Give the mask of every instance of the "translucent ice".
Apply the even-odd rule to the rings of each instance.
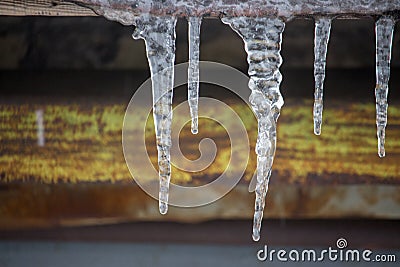
[[[191,117],[192,121],[191,126],[191,130],[193,134],[198,134],[198,107],[199,85],[199,57],[200,35],[200,29],[202,18],[200,17],[188,17],[189,27],[189,58],[188,81],[188,99],[190,110]]]
[[[153,113],[155,128],[158,156],[159,178],[160,182],[159,197],[159,209],[161,214],[166,214],[168,209],[169,186],[171,174],[170,152],[171,142],[172,103],[173,93],[175,50],[175,33],[176,17],[160,17],[148,15],[143,15],[137,19],[136,28],[133,34],[133,38],[138,39],[144,39],[146,46],[146,50],[151,73],[153,97]]]
[[[247,55],[247,59],[249,66],[248,73],[250,76],[249,87],[251,91],[250,99],[250,103],[258,121],[258,133],[256,146],[257,162],[257,175],[255,209],[253,227],[253,240],[259,241],[266,195],[276,146],[276,123],[280,114],[280,110],[284,102],[279,89],[282,78],[279,68],[282,62],[282,58],[280,54],[282,34],[285,24],[280,18],[260,17],[253,18],[247,17],[230,17],[221,19],[242,37]]]
[[[323,107],[323,87],[325,76],[325,72],[327,49],[330,35],[331,23],[331,18],[316,18],[315,23],[314,48],[314,71],[315,87],[313,116],[314,124],[314,133],[319,136],[321,132],[322,117]]]
[[[395,23],[393,18],[389,16],[382,16],[377,20],[375,25],[376,41],[376,86],[375,90],[376,102],[376,119],[378,143],[378,154],[381,158],[385,156],[385,150],[384,146],[385,142],[385,129],[387,122],[387,110],[388,106],[387,102],[388,90],[388,85],[390,74],[390,66],[393,31]]]

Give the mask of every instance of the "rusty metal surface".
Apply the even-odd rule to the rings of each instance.
[[[3,117],[0,147],[2,162],[0,166],[0,229],[43,228],[58,226],[77,226],[139,221],[164,221],[195,222],[219,219],[246,219],[251,225],[250,219],[253,215],[254,195],[247,191],[248,184],[244,180],[229,194],[213,204],[196,209],[185,209],[171,208],[167,216],[160,215],[155,200],[146,195],[131,179],[122,156],[120,134],[125,106],[135,84],[122,85],[124,77],[101,73],[102,79],[84,72],[74,72],[67,76],[46,72],[41,76],[7,72],[3,74],[3,93],[8,89],[15,93],[20,85],[23,89],[18,97],[10,97],[6,95],[1,98]],[[361,100],[339,104],[332,101],[328,109],[324,139],[319,140],[312,136],[312,130],[299,133],[299,129],[310,129],[311,122],[310,109],[312,101],[304,102],[300,97],[287,97],[285,110],[282,114],[279,132],[278,154],[275,162],[271,188],[267,198],[268,206],[266,218],[359,218],[400,219],[399,142],[400,108],[394,103],[390,106],[391,124],[388,129],[388,157],[380,160],[375,153],[375,145],[368,146],[364,144],[375,143],[373,104],[362,104]],[[197,136],[181,134],[184,155],[190,155],[188,144],[198,144],[202,137],[213,137],[220,152],[228,147],[221,133],[214,127],[207,128],[201,126],[202,132]],[[218,156],[210,169],[187,180],[187,174],[173,175],[174,181],[196,185],[209,181],[225,168],[224,157]],[[46,147],[36,146],[35,114],[37,107],[45,108],[46,126]],[[296,79],[289,88],[311,88],[306,83],[302,86],[299,76],[286,75]],[[149,153],[156,161],[156,149],[153,139],[149,139]],[[341,88],[340,84],[332,84],[332,88],[340,88],[359,98],[350,87]],[[248,128],[253,130],[248,138],[255,138],[256,121]],[[227,102],[240,113],[240,106],[231,100]],[[16,76],[7,85],[5,77]],[[149,137],[154,138],[154,130],[149,127]],[[37,92],[36,98],[31,96],[28,92]],[[51,92],[54,98],[43,96]],[[141,76],[134,80],[140,85]],[[254,159],[250,167],[256,167]],[[209,194],[221,194],[217,190]],[[124,93],[124,85],[128,88]]]
[[[194,209],[190,209],[171,207],[167,216],[160,215],[157,208],[156,201],[147,195],[137,186],[132,183],[117,183],[112,185],[107,183],[85,184],[57,184],[49,185],[28,183],[0,184],[0,230],[59,227],[111,224],[115,223],[145,221],[169,221],[189,223],[220,219],[230,220],[235,219],[249,219],[253,216],[252,205],[255,197],[247,191],[247,185],[239,185],[223,198],[211,204]],[[312,219],[335,219],[354,218],[377,219],[400,219],[400,187],[396,186],[375,185],[353,186],[342,185],[330,186],[312,186],[304,187],[298,186],[279,185],[271,187],[267,200],[268,208],[265,214],[265,218]]]

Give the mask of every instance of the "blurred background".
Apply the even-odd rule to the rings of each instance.
[[[281,89],[285,102],[278,125],[278,143],[260,241],[256,243],[251,240],[254,194],[248,192],[249,182],[255,169],[256,159],[253,152],[243,179],[231,192],[217,202],[198,208],[171,208],[166,216],[159,215],[157,201],[145,194],[134,182],[124,161],[121,143],[121,134],[124,112],[134,92],[150,75],[143,42],[131,39],[132,28],[98,17],[13,17],[1,16],[0,24],[0,266],[92,265],[155,266],[217,265],[221,266],[262,265],[313,265],[307,262],[299,263],[259,262],[255,254],[266,245],[275,248],[319,248],[334,247],[338,238],[346,238],[350,248],[371,249],[400,256],[400,166],[400,71],[400,35],[395,28],[389,98],[389,115],[386,136],[386,158],[380,159],[377,155],[374,88],[375,84],[375,43],[373,19],[333,20],[328,53],[324,97],[324,117],[321,136],[314,136],[312,118],[314,85],[313,70],[313,20],[299,19],[288,22],[283,36],[282,51],[284,62],[281,68],[283,79]],[[212,138],[219,149],[214,164],[202,172],[192,174],[173,169],[173,183],[192,186],[209,183],[225,170],[226,163],[225,152],[231,148],[223,128],[206,120],[200,120],[200,134],[192,137],[189,123],[182,132],[180,144],[184,155],[193,160],[200,156],[197,145],[202,138]],[[201,30],[200,60],[225,63],[246,73],[247,63],[242,41],[232,30],[217,19],[204,19]],[[253,150],[256,138],[256,120],[244,103],[224,89],[202,84],[200,95],[213,97],[228,103],[240,115],[247,129]],[[188,58],[187,21],[181,18],[177,23],[176,63],[186,62]],[[146,137],[150,156],[155,164],[155,138],[150,125]],[[186,93],[184,87],[175,89],[174,105],[184,101]],[[352,265],[356,263],[324,262],[333,266]],[[37,132],[42,127],[42,138]]]

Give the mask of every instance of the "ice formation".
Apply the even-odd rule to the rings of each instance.
[[[375,22],[376,46],[376,86],[375,90],[376,104],[376,119],[378,143],[378,154],[381,158],[385,156],[385,150],[384,146],[385,142],[385,130],[387,123],[387,111],[388,105],[387,101],[388,91],[388,85],[390,74],[390,66],[393,32],[395,21],[391,16],[382,16]]]
[[[253,226],[253,240],[258,241],[260,237],[260,232],[269,180],[276,147],[276,126],[277,120],[280,114],[280,110],[284,102],[279,89],[282,78],[279,68],[282,62],[282,58],[280,54],[282,33],[286,24],[279,18],[259,17],[255,18],[243,17],[222,18],[223,22],[230,25],[232,29],[240,35],[244,42],[249,66],[248,73],[250,76],[249,87],[251,91],[250,99],[250,103],[258,121],[258,133],[256,146],[257,162],[257,175],[255,208]]]
[[[314,128],[314,132],[317,136],[321,134],[322,117],[323,107],[323,86],[325,78],[325,72],[327,49],[330,35],[331,23],[331,18],[324,17],[320,17],[315,19],[314,49],[314,76],[315,82],[314,105],[313,112]]]
[[[323,103],[323,85],[325,77],[326,60],[332,16],[351,9],[359,13],[367,13],[374,12],[382,14],[390,10],[397,10],[400,0],[392,1],[365,1],[361,0],[349,1],[322,1],[317,0],[298,5],[296,1],[284,1],[278,2],[253,0],[254,4],[250,10],[245,3],[232,3],[218,2],[224,9],[219,10],[226,16],[222,20],[241,36],[244,42],[249,66],[248,73],[250,77],[249,87],[251,91],[250,103],[258,121],[258,133],[256,146],[257,162],[257,170],[256,195],[253,228],[253,240],[259,240],[267,190],[276,147],[276,126],[283,100],[279,88],[282,78],[279,69],[283,59],[280,54],[282,35],[285,25],[283,18],[287,19],[305,10],[318,15],[315,20],[314,55],[315,98],[313,114],[315,134],[319,135],[321,131]],[[211,13],[207,4],[195,3],[177,5],[174,1],[170,2],[176,9],[169,10],[170,17],[157,13],[162,4],[147,5],[151,1],[144,0],[140,2],[141,9],[136,9],[140,5],[131,6],[132,10],[113,9],[111,1],[101,0],[97,12],[112,20],[116,20],[126,25],[137,25],[133,37],[137,39],[144,39],[151,72],[153,97],[153,112],[157,143],[160,185],[159,204],[160,213],[165,214],[168,208],[168,199],[171,170],[170,158],[172,107],[174,72],[176,15],[187,14],[189,23],[189,58],[188,81],[188,99],[192,121],[192,133],[198,133],[199,60],[200,30],[202,15]],[[384,157],[385,129],[387,122],[387,99],[390,68],[391,49],[395,19],[387,14],[376,20],[376,118],[379,156]],[[272,13],[266,13],[261,17],[254,16],[263,9],[275,11]],[[322,17],[320,11],[324,7],[329,12]],[[248,17],[239,16],[246,10]],[[279,4],[280,8],[274,9]]]
[[[200,29],[202,18],[200,17],[188,17],[189,27],[189,58],[188,81],[188,100],[190,109],[190,113],[192,121],[191,126],[191,130],[193,134],[198,134],[198,108],[199,86],[199,59],[200,33]]]
[[[170,150],[171,144],[172,101],[173,96],[174,74],[175,48],[175,33],[176,17],[162,17],[147,15],[143,15],[137,20],[137,24],[133,36],[136,39],[144,39],[146,46],[146,50],[151,73],[153,97],[153,116],[154,120],[158,155],[159,178],[160,182],[159,193],[159,209],[161,214],[166,214],[168,209],[169,186],[171,175]]]

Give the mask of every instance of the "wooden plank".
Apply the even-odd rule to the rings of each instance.
[[[98,16],[91,9],[68,2],[60,0],[2,0],[0,3],[0,15],[7,16]]]

